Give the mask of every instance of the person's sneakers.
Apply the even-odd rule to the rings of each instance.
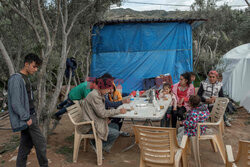
[[[107,153],[110,153],[111,148],[109,147],[103,147],[103,151]]]
[[[59,117],[54,114],[50,117],[53,119],[58,121],[62,120],[61,119],[60,115]]]
[[[228,121],[230,120],[226,120],[225,123],[225,124],[227,127],[231,127],[232,126],[230,122]]]
[[[129,137],[131,135],[127,132],[120,131],[120,135],[124,137]]]
[[[96,152],[96,150],[95,145],[93,140],[90,140],[90,145],[92,149]]]
[[[57,106],[58,111],[59,110],[63,108],[62,106],[58,105]]]
[[[96,154],[97,152],[95,145],[95,142],[92,140],[90,140],[90,144],[91,148],[95,151]],[[104,156],[102,154],[102,160],[104,160]]]

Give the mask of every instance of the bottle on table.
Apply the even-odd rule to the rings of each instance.
[[[136,93],[136,99],[139,100],[139,95],[140,97],[139,93],[139,90],[137,90]]]
[[[131,110],[132,110],[136,109],[134,107],[134,96],[132,94],[130,97],[130,106]]]

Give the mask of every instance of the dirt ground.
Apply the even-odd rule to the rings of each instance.
[[[96,155],[94,151],[89,147],[87,152],[83,152],[82,146],[80,149],[77,163],[72,163],[72,159],[73,145],[74,140],[73,136],[74,128],[72,124],[66,114],[60,122],[53,134],[49,136],[48,143],[47,155],[49,162],[50,167],[76,167],[80,166],[89,167],[97,166],[96,163]],[[134,167],[139,166],[139,158],[140,152],[138,146],[135,146],[131,149],[125,152],[121,152],[124,148],[132,144],[134,140],[134,137],[124,137],[120,136],[114,145],[110,153],[104,153],[103,167]],[[232,127],[226,128],[225,129],[224,141],[226,145],[230,144],[233,148],[234,156],[236,156],[238,149],[238,143],[239,139],[250,140],[250,115],[243,108],[234,114],[229,116],[232,120]],[[219,153],[213,152],[210,142],[206,141],[202,141],[200,144],[201,161],[203,167],[225,167]],[[17,148],[13,151],[9,151],[0,155],[0,167],[11,167],[15,166],[15,160],[17,153]],[[0,150],[8,143],[14,138],[18,138],[20,133],[14,133],[9,130],[0,130]],[[34,148],[28,158],[28,167],[39,167],[36,157]],[[129,121],[125,121],[122,130],[133,134],[132,127],[132,123]],[[189,167],[195,166],[193,164],[193,159],[189,156]],[[1,121],[8,125],[9,120]],[[159,126],[159,122],[155,122],[154,124]]]

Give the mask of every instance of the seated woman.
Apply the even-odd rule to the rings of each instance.
[[[188,102],[191,95],[194,95],[194,88],[195,87],[191,86],[191,82],[190,73],[188,72],[181,74],[180,79],[180,81],[173,86],[172,91],[176,96],[177,100],[177,111],[173,111],[172,114],[172,127],[176,128],[177,118],[181,121],[184,120],[184,113],[189,110]]]
[[[121,93],[117,90],[116,91],[116,87],[114,83],[113,84],[113,89],[111,89],[109,93],[105,95],[105,105],[106,109],[117,108],[121,105],[125,103],[129,103],[130,101],[130,99],[122,99],[122,97]],[[111,118],[111,123],[114,123],[118,125],[119,127],[120,134],[123,136],[129,136],[129,134],[125,132],[120,131],[123,123],[123,119],[119,118]]]
[[[209,110],[211,113],[214,104],[217,97],[224,97],[222,86],[223,86],[221,82],[218,82],[218,73],[215,71],[210,71],[208,75],[209,79],[201,82],[199,90],[197,94],[198,95],[200,96],[201,100],[204,104],[207,104]],[[231,125],[228,120],[225,114],[224,115],[224,119],[226,126],[231,126]]]
[[[90,92],[84,101],[84,103],[82,106],[83,116],[83,120],[86,121],[94,121],[94,123],[96,131],[97,136],[103,141],[103,150],[107,152],[109,152],[113,144],[118,137],[119,135],[119,129],[118,125],[113,123],[109,123],[109,117],[119,114],[124,114],[128,111],[124,108],[120,109],[113,109],[107,110],[105,107],[105,100],[104,95],[108,93],[113,88],[112,84],[112,80],[109,78],[100,77],[102,78],[97,79],[96,82],[98,89],[94,89],[94,90]]]

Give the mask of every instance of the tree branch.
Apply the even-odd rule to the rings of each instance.
[[[55,39],[58,27],[60,15],[60,0],[57,0],[57,11],[56,22],[54,30],[53,28],[52,41],[52,48],[54,45]]]
[[[41,39],[39,34],[34,24],[23,14],[16,8],[9,4],[7,4],[11,9],[21,17],[30,25],[36,36],[38,42],[41,43]],[[2,0],[1,1],[2,3]]]
[[[250,4],[248,1],[249,0],[245,0],[245,1],[247,4],[249,8]]]
[[[9,74],[12,75],[14,73],[15,73],[14,67],[12,62],[7,52],[3,43],[2,42],[1,37],[0,39],[0,50],[3,56],[3,57],[5,60],[9,70]]]
[[[75,22],[76,22],[78,16],[90,6],[93,4],[91,3],[88,5],[84,8],[83,8],[79,11],[77,13],[73,18],[70,26],[67,32],[67,34],[68,36],[71,31]]]
[[[64,0],[64,6],[65,8],[64,13],[65,20],[65,24],[67,27],[68,19],[68,11],[67,0]],[[66,31],[66,26],[65,29]]]
[[[39,12],[40,20],[42,24],[42,26],[44,30],[47,41],[46,42],[48,47],[51,48],[52,44],[51,46],[51,40],[49,30],[44,18],[40,3],[40,0],[37,0],[38,12]]]

